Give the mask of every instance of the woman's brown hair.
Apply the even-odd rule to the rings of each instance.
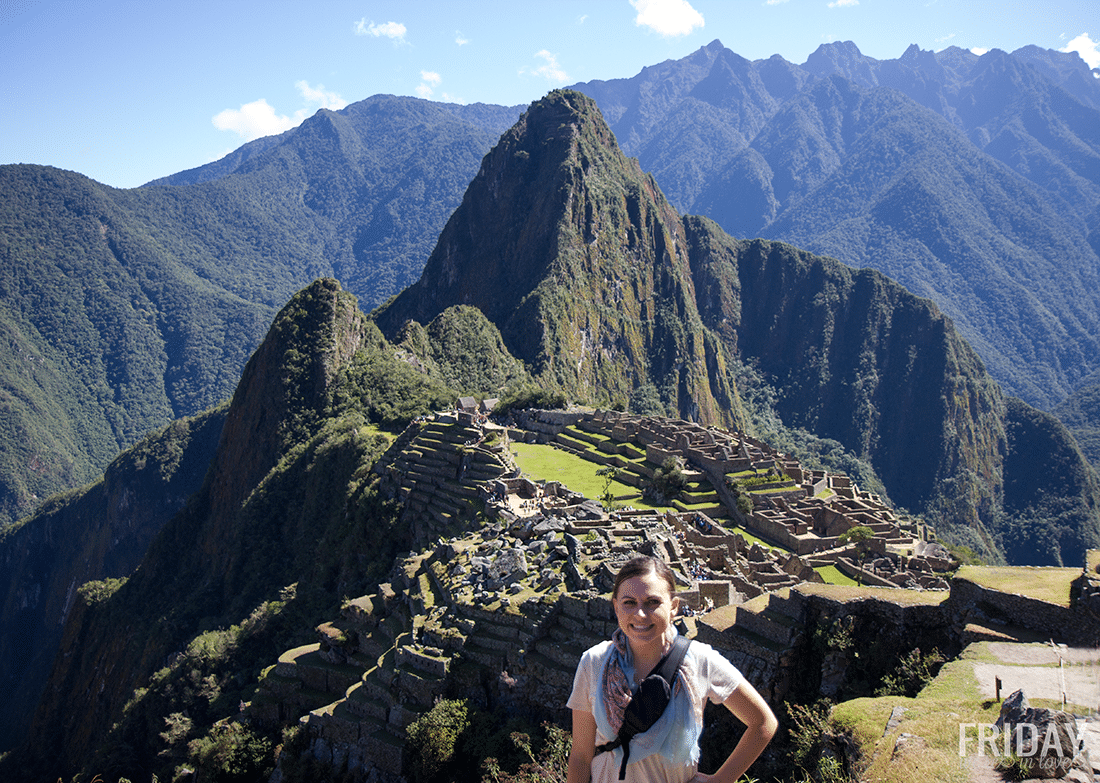
[[[668,584],[670,597],[674,598],[676,594],[676,586],[674,574],[668,564],[657,558],[649,556],[640,556],[627,561],[620,569],[616,575],[612,595],[612,599],[617,598],[618,591],[623,582],[635,577],[644,576],[652,573],[663,579]]]

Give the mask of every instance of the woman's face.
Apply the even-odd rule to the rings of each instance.
[[[665,636],[679,607],[679,599],[672,598],[668,583],[653,571],[647,574],[630,578],[621,583],[613,601],[614,608],[619,626],[635,649],[653,644],[663,645]]]

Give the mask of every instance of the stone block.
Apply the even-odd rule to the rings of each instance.
[[[587,601],[587,616],[605,621],[614,617],[614,611],[612,602],[609,598],[601,596],[594,596]]]

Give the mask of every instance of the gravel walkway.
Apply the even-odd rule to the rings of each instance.
[[[1100,765],[1100,695],[1100,650],[1035,644],[988,643],[987,648],[998,658],[999,663],[978,662],[974,664],[974,673],[982,696],[993,699],[996,695],[996,678],[1001,678],[1001,699],[1021,688],[1029,700],[1042,699],[1061,701],[1064,693],[1067,703],[1085,708],[1092,715],[1078,718],[1079,729],[1085,732],[1085,745],[1094,767]],[[1003,779],[994,768],[995,760],[990,756],[975,755],[967,757],[971,783],[1003,783]],[[1091,780],[1086,774],[1076,771],[1064,779],[1075,781]]]

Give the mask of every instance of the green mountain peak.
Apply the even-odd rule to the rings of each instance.
[[[598,405],[626,401],[635,389],[651,384],[660,390],[667,409],[685,418],[715,423],[732,421],[737,409],[733,387],[716,342],[702,325],[697,311],[683,223],[650,177],[622,153],[593,100],[579,93],[561,89],[534,103],[485,158],[461,205],[446,226],[420,280],[375,314],[378,325],[391,338],[409,321],[425,323],[453,304],[477,306],[500,330],[506,346],[542,384]]]

